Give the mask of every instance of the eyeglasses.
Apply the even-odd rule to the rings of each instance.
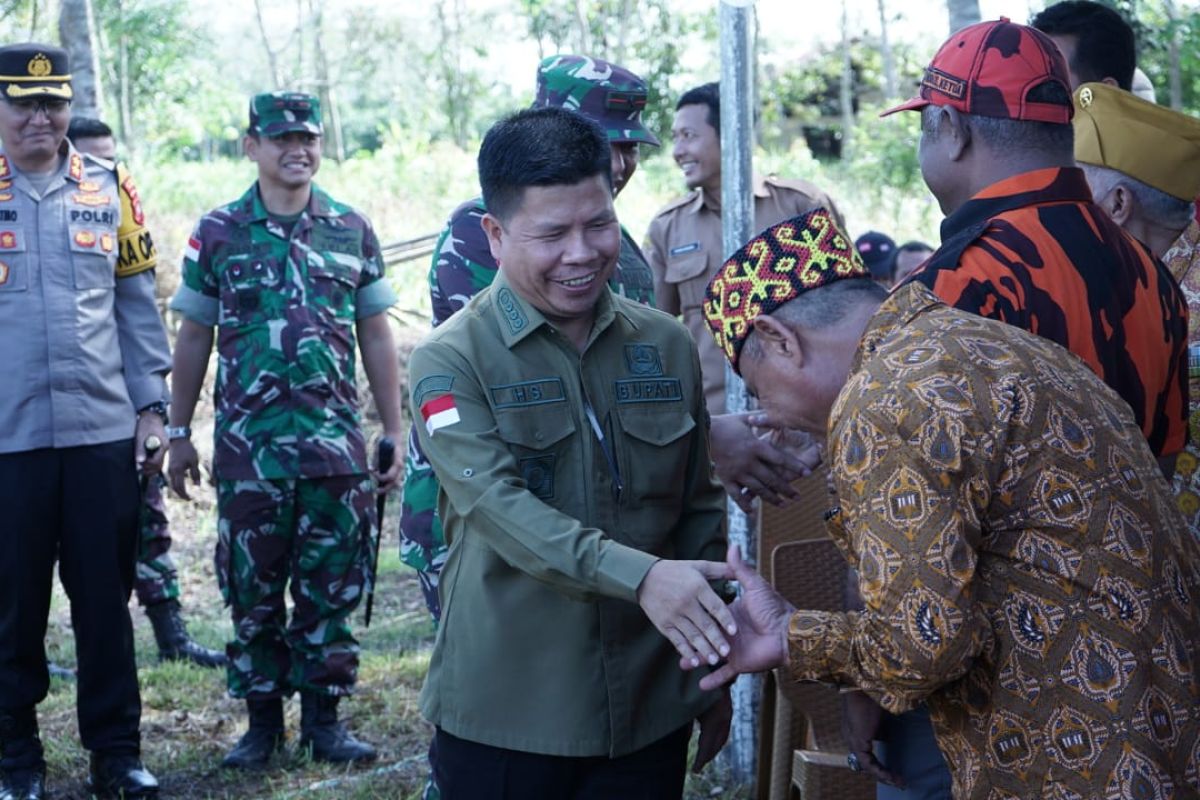
[[[6,104],[18,115],[26,117],[32,117],[39,111],[44,112],[47,117],[62,115],[68,111],[71,104],[70,100],[43,97],[35,99],[31,98],[25,99],[5,99]]]

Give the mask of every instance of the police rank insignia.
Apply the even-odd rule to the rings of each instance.
[[[100,184],[94,181],[84,180],[79,183],[79,189],[83,192],[93,193],[101,191],[101,187]]]
[[[100,248],[105,253],[110,253],[113,249],[114,243],[112,235],[108,233],[102,233],[99,239]]]
[[[95,193],[74,193],[72,196],[73,201],[82,205],[92,207],[96,207],[108,205],[111,200],[108,195]]]
[[[0,231],[0,249],[4,249],[8,250],[13,249],[17,246],[17,237],[15,231]]]
[[[70,158],[68,173],[71,179],[77,182],[81,180],[83,175],[83,162],[81,156],[77,153],[73,153]]]

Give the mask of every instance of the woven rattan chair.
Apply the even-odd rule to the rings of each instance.
[[[847,750],[841,728],[842,706],[837,689],[814,683],[796,683],[781,674],[776,676],[778,690],[796,714],[802,714],[806,722],[804,747],[795,749],[791,762],[791,782],[802,800],[869,800],[875,797],[876,785],[873,779],[850,771],[846,760]],[[801,608],[836,611],[842,609],[848,564],[829,537],[778,544],[772,552],[770,579],[775,588],[794,605]]]
[[[759,752],[757,778],[757,800],[787,800],[792,796],[791,783],[793,752],[805,742],[805,717],[794,710],[778,690],[775,675],[769,674],[764,678],[759,728]],[[782,543],[827,536],[822,516],[831,504],[826,484],[827,470],[823,465],[810,476],[794,483],[800,498],[781,507],[760,504],[757,559],[760,571],[770,581],[772,553]]]

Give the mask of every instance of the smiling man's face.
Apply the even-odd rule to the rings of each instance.
[[[682,171],[687,186],[691,189],[701,187],[713,194],[719,192],[721,180],[721,157],[719,133],[709,122],[709,107],[705,104],[687,104],[676,110],[672,127],[672,156]]]

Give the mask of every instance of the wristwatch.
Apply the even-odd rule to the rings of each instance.
[[[173,441],[179,439],[190,439],[190,437],[192,432],[190,426],[167,426],[166,429],[167,436],[169,441]]]
[[[144,413],[151,412],[158,414],[165,424],[168,422],[168,414],[166,402],[160,400],[151,403],[137,410],[139,415]]]

